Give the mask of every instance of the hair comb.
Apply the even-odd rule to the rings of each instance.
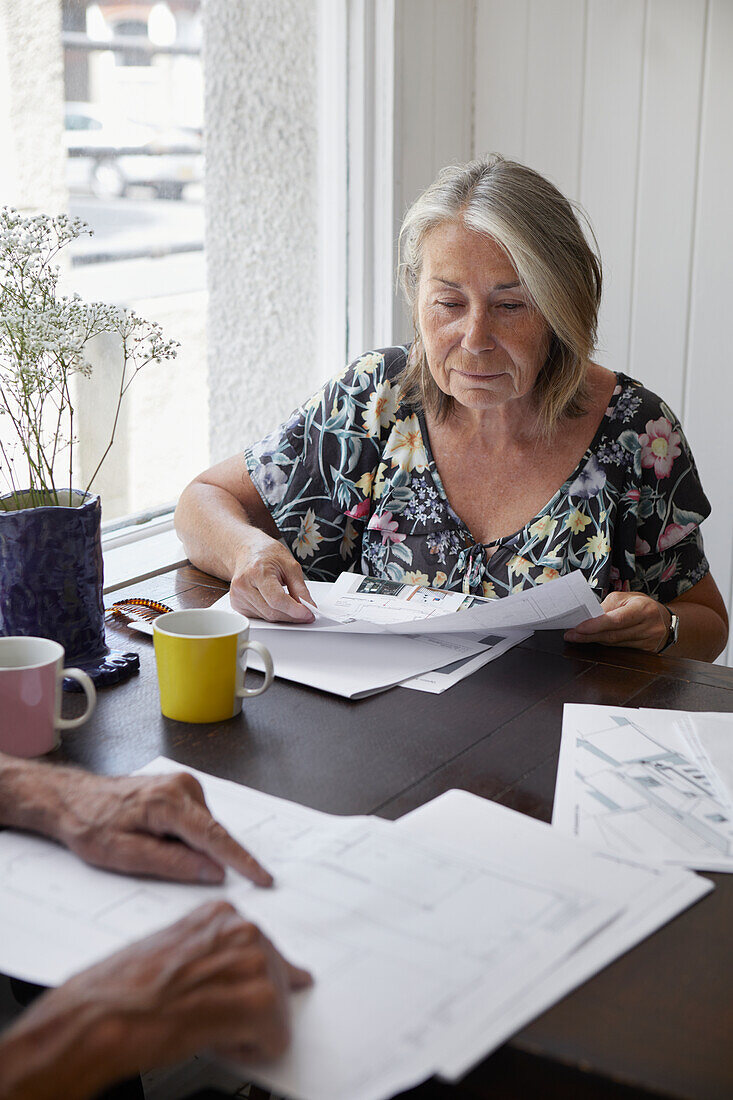
[[[106,609],[106,615],[112,618],[125,619],[151,624],[160,615],[170,612],[174,609],[163,603],[145,598],[134,597],[114,602],[110,608]]]

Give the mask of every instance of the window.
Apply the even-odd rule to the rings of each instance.
[[[102,497],[105,524],[171,504],[194,473],[268,431],[343,363],[345,308],[342,215],[346,157],[333,151],[345,143],[344,78],[336,81],[327,101],[341,107],[320,147],[330,155],[324,175],[339,201],[322,201],[317,176],[320,124],[317,72],[333,73],[333,57],[317,65],[319,4],[295,9],[285,0],[261,7],[206,0],[207,52],[214,76],[206,88],[210,123],[207,239],[209,282],[207,297],[204,243],[202,0],[48,0],[34,16],[31,33],[18,5],[0,5],[0,149],[0,199],[28,211],[71,211],[91,224],[95,235],[78,240],[64,280],[86,299],[118,302],[161,322],[167,335],[182,342],[178,359],[168,367],[147,369],[131,389],[118,426],[115,445],[94,486]],[[103,341],[91,350],[95,368],[92,380],[79,384],[75,424],[85,473],[94,469],[110,426],[114,391],[114,349]],[[337,260],[319,266],[319,207]],[[321,313],[334,331],[333,352],[319,356],[316,344]],[[341,75],[347,70],[341,35],[335,35]],[[328,7],[344,16],[339,0]]]
[[[200,0],[98,0],[64,0],[62,7],[65,113],[65,180],[69,213],[87,221],[94,233],[73,243],[67,283],[86,299],[114,302],[162,324],[166,335],[181,342],[175,362],[147,367],[127,393],[113,447],[93,485],[103,498],[105,524],[131,514],[157,510],[176,499],[186,482],[209,463],[205,318],[203,100]],[[77,385],[78,453],[83,474],[93,471],[113,422],[115,357],[113,344],[100,340],[92,350],[94,374]]]

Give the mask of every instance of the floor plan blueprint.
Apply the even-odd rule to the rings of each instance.
[[[314,972],[315,987],[294,996],[293,1044],[277,1062],[251,1071],[256,1079],[283,1095],[309,1100],[382,1100],[432,1074],[470,1021],[487,1020],[482,1035],[486,1052],[500,1040],[504,1007],[554,964],[622,915],[627,901],[600,875],[595,882],[567,857],[565,838],[555,837],[540,860],[531,848],[515,859],[504,855],[498,834],[480,855],[468,855],[400,834],[392,823],[365,817],[336,817],[196,772],[213,814],[275,875],[275,887],[261,890],[231,871],[221,887],[192,886],[117,875],[86,866],[68,852],[42,838],[10,832],[0,833],[0,970],[52,985],[115,949],[177,919],[203,901],[224,896],[267,932],[287,956]],[[161,758],[149,769],[157,773],[181,768]]]
[[[572,704],[566,704],[552,824],[593,846],[631,858],[645,859],[699,869],[733,871],[733,808],[720,797],[720,785],[697,758],[673,712]]]

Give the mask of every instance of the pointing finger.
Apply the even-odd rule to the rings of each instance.
[[[273,878],[244,847],[240,845],[223,826],[212,817],[209,811],[193,800],[189,800],[182,804],[178,804],[165,801],[156,805],[151,823],[156,831],[162,835],[174,835],[199,853],[224,866],[229,866],[256,884],[262,886],[272,886]]]

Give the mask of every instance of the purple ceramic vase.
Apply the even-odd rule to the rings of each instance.
[[[40,636],[59,642],[64,648],[67,665],[88,665],[103,658],[108,651],[105,641],[103,597],[103,566],[101,542],[101,504],[99,496],[75,490],[62,490],[57,493],[62,505],[30,506],[30,493],[24,492],[0,497],[0,635]]]

